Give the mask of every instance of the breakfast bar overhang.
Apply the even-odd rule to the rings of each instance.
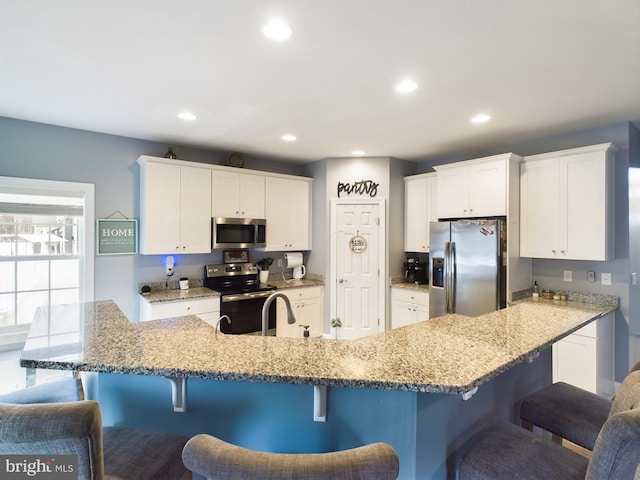
[[[127,425],[186,434],[209,433],[239,445],[258,450],[288,452],[320,452],[342,449],[383,440],[398,450],[401,466],[400,478],[446,478],[453,473],[452,453],[479,428],[498,420],[516,420],[518,400],[551,382],[551,358],[549,346],[585,325],[616,310],[614,305],[526,300],[496,312],[474,318],[450,315],[352,341],[223,335],[195,316],[182,317],[138,323],[130,322],[113,301],[56,306],[38,310],[21,358],[22,367],[62,369],[98,373],[87,377],[87,397],[100,401],[105,425]],[[327,387],[324,423],[315,422],[312,413],[317,387]],[[170,386],[165,378],[174,378],[173,407]],[[184,412],[174,412],[175,403],[184,402]],[[468,392],[478,391],[470,398]]]

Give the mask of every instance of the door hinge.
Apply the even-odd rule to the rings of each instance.
[[[380,223],[380,219],[378,216],[376,219],[376,225],[378,225],[379,227]]]

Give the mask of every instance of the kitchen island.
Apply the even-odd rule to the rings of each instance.
[[[549,346],[582,326],[615,310],[615,304],[539,301],[523,301],[506,309],[475,318],[449,315],[353,341],[222,335],[194,315],[132,324],[112,301],[50,307],[38,311],[20,361],[23,367],[102,372],[88,383],[88,395],[101,401],[105,424],[125,424],[190,434],[208,432],[249,448],[274,451],[328,451],[383,440],[396,447],[401,459],[401,478],[445,478],[452,470],[450,456],[460,443],[484,424],[500,419],[515,419],[517,400],[551,381]],[[171,412],[167,382],[161,377],[189,379],[189,407],[186,413]],[[312,423],[313,390],[307,386],[329,387],[326,424]]]

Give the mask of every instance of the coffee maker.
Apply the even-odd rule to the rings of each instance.
[[[423,261],[416,257],[408,257],[405,262],[403,267],[404,279],[405,282],[419,284],[427,284],[429,280],[428,273],[428,262]]]

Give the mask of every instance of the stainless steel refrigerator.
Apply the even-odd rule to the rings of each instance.
[[[497,218],[430,222],[430,284],[429,293],[430,319],[450,313],[456,313],[469,316],[477,316],[506,307],[506,248],[507,234],[505,217]]]

